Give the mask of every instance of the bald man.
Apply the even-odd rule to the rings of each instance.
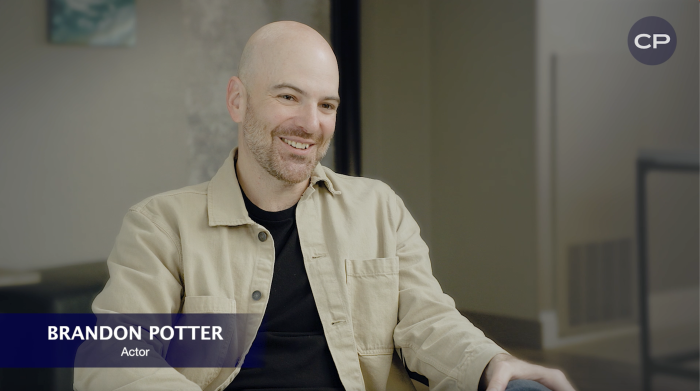
[[[319,164],[329,147],[340,102],[338,66],[332,49],[316,31],[296,22],[277,22],[262,27],[247,41],[236,76],[229,80],[226,103],[232,120],[240,124],[237,146],[211,181],[151,197],[130,208],[108,261],[111,279],[92,305],[94,313],[258,313],[250,338],[244,343],[243,368],[147,368],[75,369],[76,390],[415,390],[408,370],[423,376],[431,389],[450,390],[542,390],[542,384],[556,391],[574,390],[560,371],[543,368],[513,358],[460,315],[432,275],[427,247],[420,237],[419,228],[396,193],[380,181],[342,176]],[[246,367],[251,346],[262,347],[257,366]],[[153,344],[155,354],[165,355],[163,346]],[[515,379],[539,381],[519,383]]]

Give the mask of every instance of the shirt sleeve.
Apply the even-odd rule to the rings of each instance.
[[[497,354],[506,352],[481,332],[456,310],[454,300],[443,292],[439,284],[433,275],[427,246],[421,238],[419,228],[400,198],[395,195],[395,202],[392,206],[397,235],[397,255],[399,259],[399,300],[398,323],[394,331],[394,341],[396,348],[401,350],[405,363],[409,369],[428,378],[430,390],[463,390],[476,391],[482,372],[490,360]]]
[[[158,218],[142,208],[133,207],[126,215],[112,251],[107,261],[110,278],[102,292],[94,300],[92,309],[95,314],[114,313],[179,313],[183,289],[181,277],[181,246],[176,234],[167,230],[165,225]],[[202,390],[199,386],[171,367],[159,368],[76,368],[74,374],[74,389],[78,391],[87,390],[181,390]],[[163,355],[168,345],[157,341],[140,341],[144,344],[150,344],[151,351],[156,353],[156,360],[164,360]],[[77,354],[88,354],[90,344],[83,344]]]

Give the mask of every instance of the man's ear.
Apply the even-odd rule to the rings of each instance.
[[[233,121],[237,123],[241,123],[245,117],[245,110],[247,106],[247,102],[246,101],[247,95],[245,87],[242,81],[238,77],[234,76],[229,81],[227,91],[227,107]]]

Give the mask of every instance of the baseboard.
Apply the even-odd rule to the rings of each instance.
[[[652,292],[649,296],[649,304],[650,326],[652,332],[672,330],[697,325],[700,312],[700,301],[697,287],[690,287],[664,292]],[[540,323],[542,327],[543,343],[543,349],[549,349],[558,348],[612,338],[639,333],[639,325],[635,322],[610,326],[609,328],[570,335],[562,336],[559,329],[559,320],[555,310],[545,310],[540,313]]]
[[[473,311],[461,310],[459,311],[477,327],[483,331],[486,336],[505,348],[510,347],[518,347],[536,349],[542,349],[542,331],[540,322],[536,320],[529,320],[499,315],[489,314]]]
[[[542,325],[543,345],[543,349],[552,349],[600,340],[608,338],[624,336],[633,333],[638,332],[638,327],[635,325],[619,325],[611,328],[574,335],[566,336],[561,336],[559,329],[559,319],[556,311],[552,310],[545,310],[540,312],[540,324]]]

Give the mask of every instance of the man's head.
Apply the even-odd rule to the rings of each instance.
[[[230,78],[228,89],[227,103],[232,119],[242,125],[239,134],[239,155],[250,155],[270,175],[283,182],[294,184],[307,180],[313,169],[326,153],[335,128],[336,111],[339,104],[338,91],[339,76],[335,55],[323,37],[310,27],[296,22],[276,22],[264,26],[251,36],[244,49],[239,68],[239,76]]]

